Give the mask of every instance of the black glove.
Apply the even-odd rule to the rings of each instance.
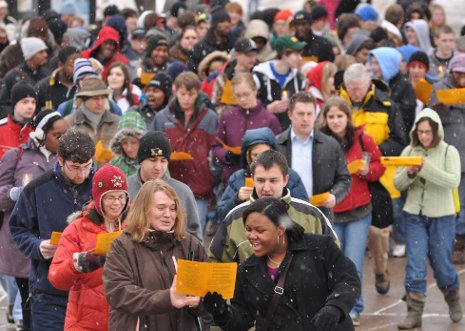
[[[225,157],[226,161],[230,164],[234,165],[238,165],[240,164],[241,156],[233,153],[230,151],[228,151]]]
[[[319,330],[331,331],[335,330],[339,321],[341,317],[341,310],[334,306],[325,306],[318,311],[316,315],[312,318],[311,323]]]
[[[93,271],[96,270],[104,265],[106,259],[106,255],[96,255],[91,252],[81,252],[83,253],[79,253],[78,260],[78,267],[80,271],[84,273],[88,273]]]

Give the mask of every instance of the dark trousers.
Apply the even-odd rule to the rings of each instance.
[[[67,297],[53,295],[37,292],[32,294],[32,303],[31,307],[32,319],[32,327],[34,331],[63,331],[66,312],[67,302],[68,301]]]
[[[23,319],[23,331],[31,331],[31,312],[30,308],[29,285],[29,279],[27,278],[20,278],[16,277],[15,279],[21,296],[21,303]]]

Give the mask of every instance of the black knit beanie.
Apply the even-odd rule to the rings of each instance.
[[[228,13],[224,8],[220,7],[214,7],[211,13],[211,26],[214,28],[216,28],[219,23],[227,21],[231,21],[231,19]]]
[[[410,65],[414,62],[418,62],[422,64],[426,67],[427,71],[429,68],[429,60],[428,56],[425,52],[421,51],[415,51],[411,56],[409,60],[408,65]]]
[[[11,91],[11,104],[13,108],[19,101],[23,99],[28,97],[32,97],[36,99],[37,101],[37,96],[33,88],[27,83],[23,81],[20,81],[14,85]]]
[[[148,132],[140,139],[140,143],[137,157],[139,164],[147,158],[160,156],[164,157],[169,161],[171,153],[171,148],[170,143],[168,139],[163,132],[156,131],[154,132]]]
[[[165,95],[166,100],[167,100],[171,97],[172,93],[172,81],[170,77],[165,73],[163,72],[158,72],[155,77],[147,84],[146,89],[152,86],[156,88],[162,90]]]

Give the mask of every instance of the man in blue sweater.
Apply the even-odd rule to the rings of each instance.
[[[13,240],[21,252],[31,260],[31,267],[29,279],[31,302],[32,326],[33,330],[63,330],[68,296],[68,292],[55,289],[48,280],[49,267],[58,245],[50,244],[51,232],[63,232],[67,225],[67,217],[74,212],[81,210],[84,204],[91,199],[92,183],[94,168],[92,159],[95,153],[95,144],[89,135],[70,129],[59,141],[57,161],[53,169],[46,172],[29,183],[21,193],[9,221]]]

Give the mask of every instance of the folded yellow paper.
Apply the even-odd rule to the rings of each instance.
[[[314,195],[309,200],[312,205],[317,206],[321,206],[321,204],[329,199],[329,192],[325,192],[320,194]]]
[[[465,88],[457,88],[459,89],[438,90],[436,91],[438,102],[443,104],[446,105],[450,105],[465,104]]]
[[[54,232],[56,231],[52,232],[50,240],[50,244],[53,245],[58,245],[60,239],[62,234],[62,232]]]
[[[179,259],[177,262],[177,273],[176,292],[188,295],[204,297],[207,292],[216,292],[222,295],[224,299],[233,299],[236,280],[237,268],[237,263],[216,263],[192,261]]]
[[[228,105],[237,105],[237,101],[233,91],[231,80],[228,79],[225,83],[223,90],[223,93],[220,99],[220,103]]]
[[[423,157],[419,156],[414,156],[416,157],[382,157],[381,159],[381,163],[385,166],[407,167],[414,166],[421,166],[423,162]]]
[[[358,172],[364,165],[364,160],[355,160],[351,162],[347,165],[348,170],[351,175],[354,174],[358,173]]]
[[[252,178],[250,177],[246,177],[245,180],[245,187],[253,188],[254,187],[254,183]]]
[[[98,162],[106,163],[110,161],[114,156],[114,155],[110,150],[105,147],[104,146],[102,140],[99,140],[96,145],[95,160]]]
[[[428,104],[431,94],[433,90],[433,86],[429,83],[423,78],[422,77],[417,83],[414,88],[417,99],[421,101],[424,104]]]
[[[233,154],[240,155],[241,153],[241,146],[233,147],[232,147],[224,143],[220,138],[216,137],[217,140],[222,144],[223,148],[224,148],[229,151],[233,153]]]
[[[122,234],[122,230],[114,232],[102,234],[102,233],[98,234],[97,237],[96,247],[94,253],[94,254],[99,255],[103,255],[107,254],[112,243],[116,238]]]

